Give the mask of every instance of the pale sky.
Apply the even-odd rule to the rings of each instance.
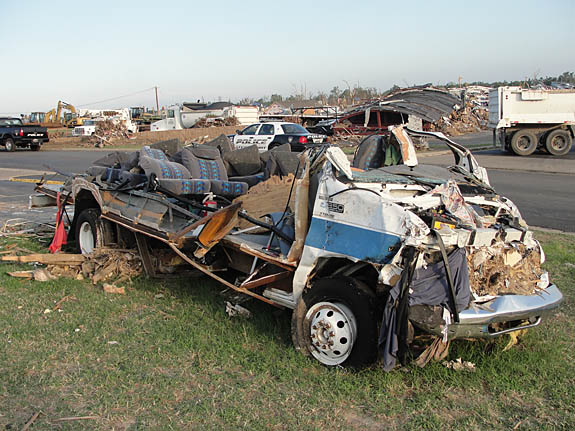
[[[200,99],[211,101],[267,96],[273,93],[288,95],[304,86],[308,93],[329,92],[334,85],[345,90],[347,83],[384,90],[395,84],[402,86],[426,83],[442,84],[462,78],[467,82],[521,79],[534,76],[554,76],[566,71],[575,71],[574,0],[399,1],[264,1],[176,1],[73,1],[0,0],[1,82],[0,115],[49,110],[61,99],[78,107],[105,108],[156,105],[152,87],[159,86],[160,106]],[[102,101],[138,92],[132,96],[106,102]]]

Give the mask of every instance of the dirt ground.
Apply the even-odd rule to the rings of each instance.
[[[110,144],[106,144],[104,148],[127,147],[133,146],[138,147],[151,144],[160,141],[172,139],[179,139],[183,141],[206,140],[215,138],[222,134],[233,134],[242,126],[227,126],[223,127],[195,128],[190,129],[155,132],[142,132],[134,134],[130,139],[113,139]],[[82,149],[94,148],[94,144],[88,137],[75,137],[71,136],[71,129],[49,129],[50,141],[42,146],[42,150]]]

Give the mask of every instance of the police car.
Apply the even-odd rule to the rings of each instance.
[[[259,151],[264,152],[277,146],[282,145],[287,143],[291,145],[291,150],[295,152],[300,152],[304,150],[311,144],[320,144],[328,142],[328,136],[317,134],[313,134],[300,125],[294,123],[274,121],[253,124],[238,132],[237,134],[230,137],[236,148],[242,148],[256,144]]]

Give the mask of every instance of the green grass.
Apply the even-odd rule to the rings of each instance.
[[[5,272],[30,266],[2,265],[0,269],[0,429],[20,429],[35,412],[42,411],[30,430],[141,429],[362,429],[496,430],[511,429],[571,429],[575,428],[575,378],[574,359],[575,237],[538,232],[547,253],[547,269],[566,297],[562,309],[505,353],[506,338],[495,344],[466,341],[453,342],[449,359],[463,358],[476,364],[476,373],[454,372],[435,362],[423,369],[410,366],[385,374],[378,365],[359,371],[326,368],[296,353],[290,342],[290,312],[278,312],[264,304],[251,302],[244,305],[255,314],[251,320],[227,317],[220,286],[205,279],[183,279],[168,281],[135,280],[125,296],[107,294],[86,282],[62,279],[44,283],[20,280],[7,276]],[[97,415],[97,419],[56,423],[58,417]],[[76,299],[62,304],[62,312],[43,313],[66,295]]]

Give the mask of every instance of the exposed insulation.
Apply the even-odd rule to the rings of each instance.
[[[518,244],[514,247],[500,243],[494,246],[480,248],[467,255],[470,278],[470,285],[473,292],[480,296],[486,295],[519,294],[528,295],[534,292],[543,272],[540,266],[540,252],[535,249],[528,249],[524,244]]]

